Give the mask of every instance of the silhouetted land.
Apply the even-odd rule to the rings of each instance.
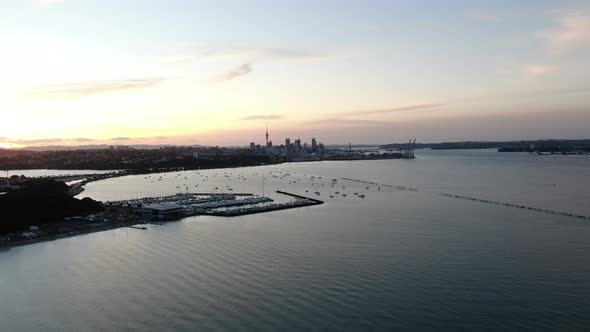
[[[416,149],[429,148],[434,150],[453,149],[489,149],[493,148],[497,149],[501,152],[538,152],[561,153],[570,153],[575,152],[586,153],[590,153],[590,139],[582,139],[578,140],[534,140],[512,141],[473,141],[455,142],[433,143],[416,143]],[[391,149],[404,148],[408,145],[403,143],[401,144],[389,144],[380,146],[383,149]]]
[[[242,149],[210,148],[177,147],[154,149],[137,149],[125,148],[90,150],[46,151],[0,150],[0,169],[6,170],[23,169],[53,169],[70,170],[81,169],[104,170],[142,170],[137,173],[143,173],[148,169],[156,168],[161,169],[181,168],[186,169],[195,169],[252,166],[283,162],[287,160],[280,156],[258,155],[250,153],[246,150]]]
[[[119,147],[111,149],[51,151],[0,150],[0,170],[52,169],[67,170],[125,170],[127,174],[137,174],[159,172],[181,169],[185,170],[255,166],[288,162],[328,160],[358,160],[381,159],[395,159],[404,158],[403,154],[398,152],[384,153],[367,152],[360,150],[327,149],[319,153],[281,153],[274,151],[268,152],[263,149],[259,151],[241,148],[220,148],[184,147],[180,146],[151,149],[136,149],[128,147]]]
[[[19,183],[19,189],[10,191],[3,195],[0,195],[0,234],[25,230],[29,227],[63,222],[65,217],[86,215],[102,211],[103,209],[102,204],[89,198],[80,199],[72,198],[68,192],[69,187],[65,183],[48,179],[33,179]]]

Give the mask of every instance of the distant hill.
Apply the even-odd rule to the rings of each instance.
[[[117,147],[127,147],[135,149],[145,150],[156,149],[167,147],[177,147],[181,146],[186,147],[208,147],[203,145],[149,145],[145,144],[141,145],[117,145],[99,144],[94,145],[87,145],[67,146],[63,145],[41,146],[33,146],[18,148],[13,150],[39,151],[57,151],[80,150],[95,150],[110,149],[112,146]]]
[[[579,150],[586,151],[590,149],[590,139],[569,139],[565,140],[559,139],[548,139],[544,140],[533,140],[511,141],[473,141],[453,142],[431,143],[417,143],[415,149],[429,148],[434,150],[455,149],[488,149],[493,148],[505,151],[530,151],[531,146],[534,146],[535,151],[566,151]],[[395,143],[380,146],[381,149],[388,149],[405,148],[408,143]]]

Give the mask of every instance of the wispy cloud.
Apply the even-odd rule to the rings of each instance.
[[[302,124],[308,126],[344,126],[348,127],[365,126],[386,126],[392,123],[388,121],[370,120],[349,119],[341,118],[334,117],[336,118],[329,118],[317,120],[304,121]]]
[[[28,139],[13,138],[7,137],[0,137],[0,143],[5,143],[21,145],[35,145],[52,144],[59,143],[63,142],[63,139],[55,138],[50,138]]]
[[[450,103],[427,103],[423,104],[419,104],[388,108],[378,109],[361,110],[348,112],[329,113],[325,113],[325,118],[303,122],[303,125],[320,126],[332,125],[343,126],[381,126],[390,124],[392,122],[380,120],[364,119],[359,119],[359,117],[380,114],[391,114],[434,109],[448,105]]]
[[[478,21],[487,22],[495,22],[500,20],[499,16],[496,14],[491,12],[478,10],[471,10],[464,13],[464,14],[467,18]]]
[[[139,79],[130,79],[110,81],[96,81],[80,82],[53,84],[43,86],[31,89],[28,92],[29,95],[43,97],[84,97],[99,94],[116,92],[149,88],[154,87],[162,83],[166,79],[160,78],[141,78]]]
[[[308,61],[321,60],[333,57],[337,54],[324,53],[320,52],[315,52],[303,50],[286,49],[276,48],[259,48],[257,49],[253,49],[254,53],[260,57],[265,57],[269,58],[282,59],[297,60]]]
[[[272,60],[293,60],[306,61],[321,60],[335,56],[337,54],[317,51],[283,48],[261,47],[255,48],[239,48],[223,48],[201,49],[194,52],[194,57],[202,59],[229,58],[245,58],[250,60],[248,61]]]
[[[210,83],[216,83],[228,81],[247,74],[251,73],[254,64],[279,61],[296,63],[318,61],[335,57],[340,53],[332,53],[299,49],[264,47],[228,47],[224,48],[190,48],[174,52],[165,56],[157,57],[156,62],[162,65],[169,66],[177,66],[187,65],[193,62],[204,61],[229,61],[242,64],[230,69],[226,72],[209,78]]]
[[[336,52],[328,52],[312,50],[265,47],[227,47],[223,48],[190,48],[179,50],[171,54],[164,56],[158,57],[158,62],[167,65],[180,65],[201,60],[207,61],[224,60],[232,60],[251,64],[256,62],[277,61],[306,62],[323,60],[339,56],[342,53]]]
[[[55,4],[62,3],[66,0],[33,0],[32,3],[36,6],[45,6]]]
[[[2,144],[12,146],[30,146],[32,147],[61,145],[66,146],[74,146],[86,144],[86,145],[113,144],[144,144],[158,143],[171,137],[165,136],[143,137],[132,137],[118,136],[120,137],[104,138],[87,138],[83,137],[75,138],[64,138],[50,137],[27,139],[29,138],[0,137],[0,147]]]
[[[586,11],[560,11],[555,13],[553,19],[554,25],[552,28],[539,32],[540,37],[544,39],[549,48],[555,51],[559,51],[568,48],[590,44],[590,14]]]
[[[234,79],[248,74],[252,71],[252,67],[249,63],[245,63],[243,64],[231,69],[220,75],[214,76],[210,78],[210,82],[213,83],[219,83],[229,81]]]
[[[529,65],[525,67],[525,69],[526,74],[530,77],[537,77],[556,72],[559,70],[559,67],[550,65]]]
[[[242,118],[241,120],[249,121],[260,120],[275,120],[283,118],[285,116],[278,114],[272,114],[268,115],[253,115]]]
[[[364,110],[349,112],[338,113],[339,115],[346,116],[358,116],[380,114],[396,113],[422,110],[431,109],[441,107],[447,105],[446,103],[428,103],[424,104],[419,104],[399,107],[379,109],[368,110]]]

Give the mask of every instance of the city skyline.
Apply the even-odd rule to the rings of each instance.
[[[367,1],[292,1],[279,3],[270,1],[220,1],[213,7],[203,1],[128,1],[125,5],[113,0],[6,0],[0,15],[5,26],[0,32],[3,41],[0,86],[0,147],[108,144],[186,144],[243,146],[258,138],[266,126],[272,126],[274,137],[321,137],[325,144],[404,142],[408,136],[423,142],[561,138],[586,138],[590,120],[590,69],[586,59],[590,54],[590,6],[584,1],[439,1]]]

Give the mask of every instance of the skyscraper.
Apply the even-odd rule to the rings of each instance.
[[[311,144],[312,150],[313,152],[317,152],[318,148],[316,139],[314,138],[316,137],[312,138]]]
[[[302,151],[301,139],[300,141],[300,139],[296,139],[294,143],[295,147],[295,152],[299,152],[298,153]]]

